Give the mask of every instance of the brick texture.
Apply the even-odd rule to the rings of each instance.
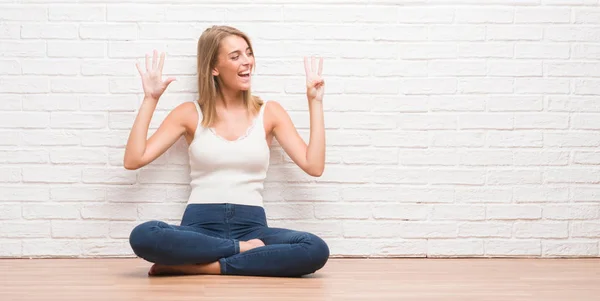
[[[298,168],[275,142],[264,197],[271,225],[309,231],[321,236],[329,243],[332,256],[397,256],[418,257],[473,256],[596,257],[600,255],[600,56],[600,0],[431,0],[369,1],[229,0],[198,3],[157,1],[147,4],[138,1],[78,3],[71,1],[0,1],[0,14],[0,257],[72,257],[133,256],[126,237],[135,225],[152,218],[177,223],[189,194],[186,143],[182,141],[150,165],[136,172],[123,169],[122,161],[125,143],[143,93],[134,63],[153,49],[167,52],[166,76],[178,76],[158,105],[149,131],[154,131],[172,107],[196,97],[195,45],[200,33],[211,24],[229,24],[244,30],[254,40],[257,65],[253,88],[256,95],[281,102],[305,139],[309,139],[309,115],[304,94],[302,55],[325,56],[327,151],[327,167],[321,178],[308,177]]]

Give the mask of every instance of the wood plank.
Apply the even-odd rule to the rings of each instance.
[[[0,300],[219,300],[383,300],[513,300],[600,300],[600,259],[425,259],[421,258],[399,259],[331,259],[323,269],[315,274],[301,278],[246,277],[236,276],[184,276],[150,277],[146,275],[150,264],[140,259],[0,259]]]

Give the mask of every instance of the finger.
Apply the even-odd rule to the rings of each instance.
[[[307,57],[304,57],[304,62],[305,72],[307,76],[310,74],[309,68],[308,61]]]
[[[164,63],[166,54],[164,53],[166,52],[162,52],[161,54],[158,68],[160,73],[164,72],[163,71]]]
[[[317,88],[318,88],[322,86],[324,81],[321,79],[316,79],[312,82],[314,87]]]
[[[316,69],[316,65],[315,67],[316,62],[315,61],[315,57],[313,56],[311,56],[311,73],[315,73],[314,72]]]
[[[319,60],[319,64],[318,75],[321,76],[323,67],[323,59],[322,56]]]
[[[137,61],[135,65],[141,77],[142,75],[143,77],[143,71],[141,69],[139,62],[138,63]]]
[[[145,61],[146,65],[146,71],[150,71],[151,70],[150,61],[149,54],[147,54],[145,55],[146,59]]]
[[[324,81],[321,79],[315,79],[311,82],[311,86],[317,88],[318,88],[324,84]]]
[[[152,69],[155,70],[157,68],[158,58],[158,54],[157,50],[154,50],[153,53],[152,65]]]

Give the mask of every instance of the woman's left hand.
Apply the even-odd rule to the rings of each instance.
[[[321,102],[323,100],[324,90],[324,81],[322,77],[321,77],[323,65],[323,58],[319,58],[319,64],[317,68],[316,61],[315,57],[311,57],[309,65],[309,59],[306,57],[304,57],[304,63],[306,75],[307,97],[309,101],[317,101]]]

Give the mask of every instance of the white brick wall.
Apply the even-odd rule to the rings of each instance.
[[[140,100],[141,85],[134,63],[154,48],[169,52],[165,72],[180,79],[171,85],[152,121],[153,130],[176,104],[195,99],[195,44],[201,32],[211,24],[231,24],[247,32],[254,40],[258,66],[254,91],[264,98],[279,100],[288,110],[304,138],[308,139],[309,118],[304,97],[302,55],[325,56],[326,96],[325,100],[328,152],[326,173],[320,178],[305,176],[275,144],[264,199],[272,225],[310,231],[322,236],[329,243],[333,256],[599,256],[600,224],[600,5],[598,0],[421,0],[325,1],[271,0],[181,1],[153,1],[152,5],[135,1],[20,1],[0,0],[0,257],[93,256],[132,256],[126,237],[136,224],[153,218],[178,223],[188,194],[186,145],[183,139],[157,161],[137,172],[122,168],[124,146]]]

